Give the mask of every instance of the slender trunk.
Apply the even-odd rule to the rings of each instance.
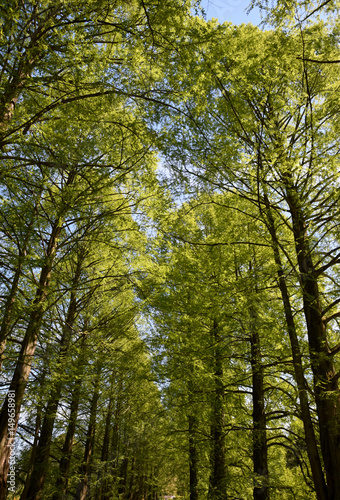
[[[215,386],[214,390],[213,419],[211,429],[212,448],[211,459],[211,472],[209,482],[209,492],[208,496],[209,500],[227,500],[226,488],[227,484],[226,476],[225,455],[224,430],[224,396],[223,373],[223,358],[221,346],[221,339],[218,324],[214,320],[213,331],[213,337],[215,346],[214,359],[214,382]]]
[[[114,416],[114,420],[112,428],[111,452],[110,456],[113,463],[113,469],[118,469],[119,461],[119,457],[121,453],[120,446],[120,421],[122,412],[122,408],[123,390],[122,378],[121,377],[118,379],[118,383]]]
[[[100,369],[98,369],[95,380],[93,397],[92,398],[90,409],[89,425],[88,428],[83,462],[81,467],[80,474],[82,478],[78,486],[75,499],[79,500],[84,500],[86,497],[88,489],[90,474],[91,476],[91,468],[94,444],[95,436],[95,428],[97,412],[97,407],[99,396]]]
[[[53,497],[53,500],[60,500],[66,497],[68,489],[68,484],[70,467],[72,454],[73,442],[76,427],[79,403],[80,399],[82,380],[80,376],[75,382],[72,397],[69,420],[67,431],[61,454],[61,458],[59,466],[59,474],[57,478],[56,488],[56,492]]]
[[[196,435],[197,425],[197,418],[193,415],[189,415],[188,418],[189,444],[189,480],[190,496],[190,500],[198,500],[198,492],[197,488],[198,484],[197,463]]]
[[[26,500],[30,479],[33,469],[35,460],[36,452],[39,440],[39,435],[42,419],[42,403],[40,403],[37,408],[36,424],[35,425],[34,441],[32,447],[29,464],[24,487],[19,500]],[[43,372],[42,376],[39,382],[43,386],[45,380],[46,374],[46,367]]]
[[[266,419],[264,393],[264,377],[262,363],[259,334],[253,317],[251,328],[251,356],[252,378],[253,419],[253,467],[255,478],[253,493],[254,500],[269,500],[268,473],[268,453],[267,440]]]
[[[67,494],[70,467],[72,455],[73,443],[76,428],[77,418],[81,392],[82,380],[82,374],[84,366],[84,348],[86,340],[86,334],[83,334],[81,341],[80,354],[79,358],[77,362],[78,368],[72,394],[72,399],[70,407],[70,414],[68,422],[68,426],[66,435],[62,450],[59,466],[59,471],[56,483],[56,491],[53,496],[53,500],[63,500]]]
[[[102,468],[98,479],[99,485],[96,497],[99,499],[105,498],[109,494],[108,489],[108,478],[107,478],[109,454],[110,442],[110,438],[112,422],[113,406],[113,392],[112,390],[114,382],[114,374],[111,380],[111,391],[107,414],[106,417],[104,434],[101,453],[101,460],[104,464],[103,468]]]
[[[254,481],[253,496],[254,500],[269,500],[270,496],[269,485],[267,431],[267,422],[265,408],[264,385],[264,373],[262,361],[261,346],[261,341],[259,331],[259,323],[257,309],[257,297],[258,289],[257,285],[258,281],[256,274],[257,269],[256,262],[256,254],[254,253],[253,259],[249,263],[249,276],[253,275],[254,283],[254,287],[252,300],[248,305],[250,320],[249,326],[250,334],[252,381],[253,429],[252,435],[253,445],[253,463]],[[253,271],[253,261],[255,266]]]
[[[109,402],[108,410],[106,418],[104,435],[101,454],[101,460],[102,462],[106,462],[108,461],[109,451],[110,437],[111,423],[113,408],[113,400],[112,395]]]
[[[337,376],[332,356],[328,346],[325,322],[322,313],[318,281],[318,274],[315,268],[312,258],[306,230],[306,223],[302,209],[300,205],[299,195],[290,178],[289,174],[285,174],[286,197],[292,220],[296,252],[299,270],[304,312],[306,321],[312,371],[313,371],[315,396],[320,432],[321,449],[326,472],[327,486],[327,499],[332,500],[340,499],[340,430],[339,419],[340,397]]]
[[[122,408],[122,380],[121,377],[118,381],[118,388],[114,399],[113,397],[114,408],[113,415],[114,413],[113,423],[108,430],[111,434],[110,441],[110,445],[108,449],[104,451],[105,457],[108,450],[108,485],[105,484],[101,492],[102,496],[101,500],[111,500],[113,494],[112,490],[118,491],[119,483],[119,458],[121,454],[120,445],[120,420]],[[113,374],[112,379],[112,389],[116,381],[116,374]],[[103,454],[104,447],[103,446],[102,452]]]
[[[106,416],[105,427],[101,455],[101,462],[107,462],[109,458],[110,435],[111,429],[111,424],[113,412],[114,396],[113,391],[115,384],[115,372],[113,371],[111,376],[110,385],[110,396],[107,414]]]
[[[195,373],[194,366],[192,366],[190,376],[188,383],[188,404],[189,408],[188,421],[188,440],[189,462],[189,482],[190,500],[198,500],[198,489],[197,491],[198,484],[197,461],[197,448],[196,444],[197,434],[197,417],[195,412],[194,399],[194,381]]]
[[[26,478],[25,485],[20,497],[20,500],[26,500],[31,477],[34,467],[36,455],[39,439],[39,434],[41,425],[42,415],[41,409],[39,409],[37,415],[35,429],[34,440],[30,456],[28,471]]]
[[[270,208],[268,198],[265,196],[267,221],[267,226],[271,236],[272,242],[272,247],[277,270],[278,282],[283,303],[285,316],[291,347],[295,378],[298,388],[301,417],[304,428],[306,448],[311,469],[316,494],[318,500],[327,500],[327,489],[318,448],[313,424],[310,412],[307,390],[307,384],[304,375],[301,352],[300,348],[294,320],[293,312],[291,307],[289,293],[284,274],[279,248],[278,238],[276,233],[274,220]]]
[[[54,425],[57,410],[61,396],[64,381],[59,372],[57,375],[57,381],[53,384],[53,388],[49,398],[41,430],[39,442],[36,452],[34,464],[27,495],[27,499],[31,500],[40,500],[43,496],[43,488],[47,472]],[[62,334],[58,358],[59,370],[63,372],[73,330],[77,306],[76,294],[76,290],[79,283],[83,260],[83,256],[79,255],[74,277],[72,282],[71,295],[65,323]]]

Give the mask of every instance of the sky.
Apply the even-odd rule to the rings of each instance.
[[[234,24],[251,23],[258,26],[261,21],[261,18],[259,13],[259,9],[254,9],[247,15],[246,13],[250,0],[202,0],[201,3],[207,15],[207,19],[217,18],[221,24],[226,21],[230,21]]]

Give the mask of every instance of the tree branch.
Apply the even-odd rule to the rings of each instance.
[[[323,64],[331,64],[340,63],[340,60],[324,60],[312,59],[299,56],[298,55],[297,59],[308,62],[311,62]]]

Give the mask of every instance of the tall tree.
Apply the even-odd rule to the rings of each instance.
[[[280,248],[285,250],[289,264],[298,281],[295,285],[303,308],[309,345],[309,359],[314,379],[314,391],[327,485],[327,499],[338,495],[339,486],[336,472],[339,450],[337,434],[338,403],[337,362],[333,360],[338,348],[331,346],[334,335],[329,325],[338,315],[334,308],[338,302],[327,298],[334,285],[328,271],[336,272],[338,262],[337,235],[333,221],[338,211],[338,197],[330,194],[325,185],[332,185],[331,192],[337,187],[338,179],[334,160],[337,147],[334,134],[337,118],[333,103],[336,98],[332,89],[337,85],[338,77],[332,65],[321,66],[304,60],[304,55],[321,48],[315,46],[315,33],[324,50],[337,51],[332,33],[318,23],[305,29],[300,35],[288,36],[283,32],[262,33],[250,26],[239,27],[214,26],[210,23],[215,36],[210,45],[197,45],[196,56],[201,58],[200,69],[196,72],[188,57],[187,75],[195,73],[194,79],[184,77],[184,71],[176,78],[184,81],[183,106],[178,98],[175,102],[182,124],[182,131],[175,121],[168,135],[164,134],[165,145],[163,149],[169,160],[184,180],[192,173],[204,184],[235,192],[257,204],[260,220],[267,202],[290,231],[288,249],[285,241],[280,241]],[[326,496],[315,445],[309,455],[313,465],[314,480],[320,499]],[[193,29],[193,38],[199,29],[209,30],[198,22]],[[328,251],[323,247],[326,241],[332,242],[333,250]],[[326,219],[322,215],[326,207],[331,215]],[[174,65],[167,74],[168,79],[174,74]],[[177,60],[183,62],[186,46],[181,57],[180,52]],[[295,50],[302,58],[291,57]],[[207,71],[202,72],[203,60]]]

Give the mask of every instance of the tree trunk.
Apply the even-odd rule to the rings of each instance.
[[[19,500],[26,500],[30,479],[34,466],[36,452],[39,440],[39,434],[41,425],[42,417],[42,403],[38,403],[36,421],[35,427],[34,440],[31,452],[28,470],[24,487]],[[45,380],[47,368],[45,367],[41,378],[39,382],[43,386]]]
[[[198,492],[197,488],[198,484],[197,461],[197,449],[196,445],[197,433],[197,417],[195,413],[194,401],[194,385],[195,373],[194,366],[191,366],[190,375],[188,382],[188,404],[189,408],[188,421],[188,440],[189,462],[189,482],[190,500],[198,500]]]
[[[101,453],[101,461],[104,465],[100,472],[98,480],[99,484],[97,493],[96,495],[98,499],[106,498],[109,493],[108,488],[109,488],[107,475],[108,471],[108,466],[110,442],[110,438],[112,422],[113,406],[113,395],[114,373],[111,379],[111,392],[109,402],[108,409],[106,417],[104,434]]]
[[[198,484],[197,465],[197,457],[196,440],[197,420],[194,415],[189,415],[188,418],[189,443],[189,480],[190,496],[190,500],[198,500],[198,492],[197,488]]]
[[[253,468],[255,477],[253,493],[254,500],[269,500],[268,473],[268,451],[267,442],[266,419],[264,393],[264,377],[262,363],[260,343],[260,339],[256,324],[255,325],[256,317],[251,319],[251,356],[252,378],[253,421]]]
[[[318,279],[318,273],[313,263],[306,230],[306,223],[299,199],[299,195],[291,180],[289,174],[285,174],[286,197],[292,219],[296,252],[299,269],[304,312],[306,321],[312,370],[314,379],[314,388],[319,425],[322,454],[326,472],[328,500],[340,500],[340,416],[339,412],[340,400],[338,381],[334,364],[327,340],[326,329],[321,306]]]
[[[212,330],[215,347],[214,358],[214,382],[215,386],[214,390],[213,417],[211,428],[212,450],[211,455],[211,472],[209,482],[209,491],[208,496],[209,500],[227,500],[226,488],[227,484],[226,476],[225,455],[224,430],[224,396],[223,373],[223,356],[221,346],[221,339],[218,324],[214,319],[213,332]]]
[[[301,352],[300,348],[294,320],[293,312],[291,307],[289,293],[284,274],[274,220],[270,208],[268,199],[265,195],[267,225],[272,241],[272,245],[277,271],[279,286],[283,303],[285,316],[291,347],[295,378],[298,388],[301,417],[304,428],[306,447],[310,465],[316,494],[318,500],[327,500],[327,489],[316,439],[314,428],[311,417],[307,392],[307,384],[304,375]]]
[[[81,389],[82,381],[80,375],[76,380],[74,386],[70,410],[70,416],[66,435],[62,450],[60,463],[59,466],[59,473],[56,484],[56,492],[53,497],[53,500],[60,500],[64,499],[67,493],[68,487],[69,473],[72,454],[73,442],[76,426]]]
[[[72,393],[72,399],[70,407],[70,414],[68,422],[68,426],[62,450],[61,457],[59,464],[59,471],[56,483],[56,491],[53,496],[53,500],[63,500],[67,494],[68,488],[69,473],[72,455],[73,441],[75,433],[77,420],[78,410],[80,400],[82,381],[82,375],[84,368],[85,346],[87,335],[85,332],[81,339],[80,354],[77,361],[76,379]],[[84,325],[84,332],[86,329],[86,325]]]

